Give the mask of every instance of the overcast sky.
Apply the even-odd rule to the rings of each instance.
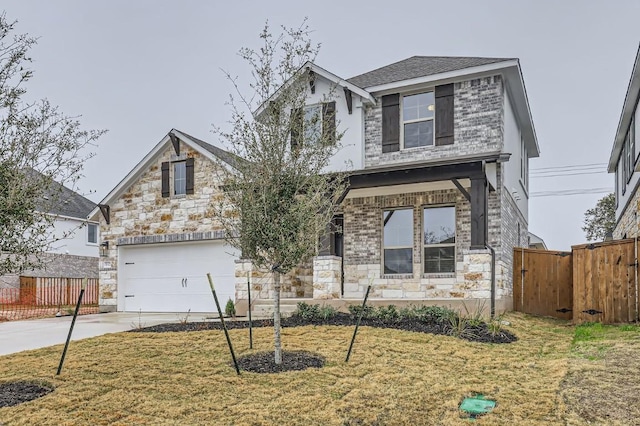
[[[229,116],[225,102],[232,89],[220,70],[246,77],[247,67],[235,54],[241,46],[257,47],[259,33],[267,19],[276,31],[279,25],[298,26],[307,15],[316,41],[323,45],[316,63],[344,79],[414,55],[516,57],[520,60],[542,157],[531,161],[530,193],[571,189],[613,188],[613,177],[605,172],[640,37],[640,1],[514,1],[332,1],[135,1],[47,1],[5,0],[0,4],[10,20],[19,20],[17,31],[39,37],[39,44],[31,51],[36,75],[28,87],[32,98],[47,98],[68,115],[80,115],[84,127],[110,131],[100,141],[94,158],[87,163],[80,188],[91,200],[99,201],[174,127],[210,142],[220,144],[211,133],[212,124],[223,125]],[[583,194],[570,196],[532,197],[530,204],[529,230],[543,238],[551,249],[564,249],[586,241],[581,229],[584,212],[605,194]],[[596,173],[571,176],[558,176],[557,169],[544,169],[549,178],[535,169],[597,164],[585,171]]]

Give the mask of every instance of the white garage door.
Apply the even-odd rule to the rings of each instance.
[[[118,277],[118,310],[125,311],[162,312],[217,312],[206,274],[211,273],[222,310],[229,298],[235,301],[234,264],[236,250],[226,245],[222,241],[192,243],[167,243],[163,244],[119,247]]]

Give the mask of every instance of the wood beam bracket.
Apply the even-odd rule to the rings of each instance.
[[[458,179],[453,178],[451,180],[454,184],[467,200],[467,201],[471,202],[471,198],[470,194],[466,190],[459,182]]]
[[[111,224],[110,223],[110,206],[106,204],[98,204],[98,206],[105,220],[107,225]]]
[[[175,152],[178,157],[180,154],[180,146],[179,139],[173,133],[169,133],[169,136]]]
[[[352,94],[351,90],[346,87],[343,87],[346,101],[348,110],[348,112],[351,116],[352,112]]]

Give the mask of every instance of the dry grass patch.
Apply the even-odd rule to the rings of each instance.
[[[635,325],[613,326],[604,326],[600,324],[587,324],[576,328],[569,372],[563,384],[562,394],[568,406],[567,424],[583,424],[634,425],[640,424],[640,326]]]
[[[14,407],[0,409],[0,421],[8,425],[65,424],[127,425],[132,424],[303,425],[446,425],[467,423],[460,416],[458,406],[464,396],[479,392],[499,402],[496,410],[478,420],[477,424],[562,424],[565,413],[558,388],[566,373],[573,329],[556,321],[511,314],[507,318],[519,339],[516,343],[498,345],[467,342],[453,337],[366,327],[361,328],[349,364],[343,363],[353,327],[311,326],[283,329],[283,339],[285,350],[306,350],[323,356],[327,362],[324,368],[273,374],[244,373],[238,377],[231,366],[223,331],[204,331],[184,333],[119,333],[72,343],[62,375],[54,376],[62,346],[26,352],[0,358],[0,376],[3,380],[44,380],[57,387],[54,392],[40,399]],[[271,350],[273,330],[254,329],[254,351]],[[248,330],[231,330],[231,336],[240,355],[248,353]]]

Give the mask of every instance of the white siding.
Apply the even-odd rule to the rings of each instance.
[[[48,252],[54,253],[75,255],[80,256],[85,256],[98,257],[99,253],[98,244],[89,244],[87,237],[87,225],[82,221],[77,219],[65,218],[57,218],[54,224],[53,235],[57,238],[61,238],[66,234],[66,238],[53,242]],[[98,242],[100,241],[98,234]]]
[[[528,192],[525,187],[525,183],[521,180],[521,168],[522,146],[520,129],[515,115],[511,106],[509,96],[505,92],[504,101],[504,152],[511,154],[509,161],[504,166],[504,181],[505,188],[514,199],[518,208],[521,212],[524,218],[528,221]]]
[[[336,103],[336,120],[338,132],[344,132],[344,135],[339,143],[340,149],[332,159],[326,172],[335,171],[357,170],[362,169],[364,164],[363,113],[362,102],[360,97],[354,93],[352,95],[352,114],[349,114],[343,88],[318,76],[315,86],[316,87],[315,94],[308,93],[307,104],[310,105],[320,103],[330,96]]]

